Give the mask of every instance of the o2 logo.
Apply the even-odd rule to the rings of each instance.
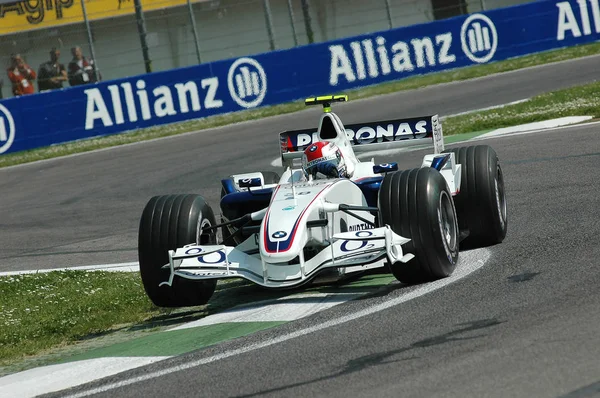
[[[214,252],[209,253],[205,255],[201,255],[203,249],[199,247],[194,247],[189,249],[184,253],[187,255],[200,255],[196,258],[200,263],[207,264],[217,264],[226,262],[226,256],[225,251],[221,250]]]
[[[226,261],[226,256],[224,251],[220,250],[203,256],[200,256],[197,258],[200,263],[212,265],[210,264],[216,264],[225,263]],[[216,258],[216,261],[213,260]]]
[[[345,240],[340,247],[341,252],[351,252],[359,250],[367,250],[375,247],[375,243],[370,243],[369,240],[364,240],[360,241],[354,240]],[[355,232],[355,236],[361,238],[369,238],[373,236],[373,232],[364,230]]]

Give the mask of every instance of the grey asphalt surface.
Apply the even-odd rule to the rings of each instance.
[[[451,285],[414,300],[362,318],[261,349],[99,394],[106,397],[221,396],[336,396],[569,397],[597,396],[600,390],[600,328],[599,217],[600,125],[485,140],[498,151],[504,171],[509,209],[509,231],[505,242],[489,249],[492,254],[485,267]],[[270,169],[269,162],[277,156],[278,143],[275,134],[284,126],[291,128],[311,126],[320,111],[310,110],[291,115],[195,134],[22,167],[0,170],[0,221],[3,235],[2,268],[7,269],[134,261],[138,217],[147,199],[156,193],[201,192],[216,204],[220,177],[239,170]],[[339,107],[338,114],[349,123],[367,118],[380,119],[417,115],[428,109],[443,115],[521,99],[544,91],[597,79],[597,57],[578,61],[394,95]],[[97,382],[74,390],[79,391],[237,348],[282,335],[392,299],[412,288],[395,283],[381,290],[379,294],[335,307],[309,318]],[[413,167],[421,163],[423,150],[402,155],[400,167]]]
[[[243,354],[98,394],[103,397],[199,397],[247,397],[252,396],[287,397],[424,397],[591,397],[600,394],[600,293],[599,198],[600,124],[482,141],[496,149],[500,156],[505,177],[509,210],[509,231],[505,242],[490,248],[491,257],[483,268],[455,283],[416,299],[356,320]],[[172,366],[227,352],[365,309],[395,297],[413,288],[395,282],[375,295],[338,306],[309,318],[107,379],[85,388],[117,382]],[[424,152],[406,153],[402,163],[416,164]]]

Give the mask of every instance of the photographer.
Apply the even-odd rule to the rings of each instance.
[[[26,64],[20,54],[11,54],[11,66],[7,69],[8,77],[12,84],[12,92],[14,96],[19,96],[27,94],[33,94],[34,92],[33,82],[36,78],[36,72]]]

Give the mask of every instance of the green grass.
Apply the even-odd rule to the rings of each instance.
[[[3,167],[103,148],[206,129],[249,120],[258,119],[270,116],[295,112],[306,108],[301,101],[291,103],[228,114],[139,130],[123,134],[89,139],[27,151],[11,154],[0,155],[0,167]],[[516,58],[489,64],[480,65],[432,74],[412,77],[389,83],[366,87],[348,92],[350,99],[357,99],[455,81],[464,80],[517,69],[596,54],[600,51],[600,43],[593,43]],[[445,126],[445,134],[465,133],[471,131],[463,129],[466,124],[452,125],[453,121],[447,120]]]
[[[100,334],[125,323],[137,323],[160,313],[145,297],[138,274],[122,274],[116,275],[104,272],[67,271],[4,277],[0,278],[0,366],[6,365],[15,359],[39,353],[49,348],[71,343],[82,338]]]
[[[55,272],[0,277],[0,375],[54,362],[72,354],[79,354],[87,350],[121,342],[186,322],[190,322],[241,304],[274,299],[297,293],[298,290],[275,291],[264,289],[243,280],[219,281],[215,293],[207,305],[188,308],[167,309],[154,306],[147,297],[142,286],[139,273],[68,271],[53,271]],[[370,275],[357,280],[352,280],[340,285],[318,285],[302,288],[302,292],[317,291],[321,293],[368,293],[393,280],[392,275]]]

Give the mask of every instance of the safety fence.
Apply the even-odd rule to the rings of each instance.
[[[132,76],[151,71],[156,72],[280,49],[284,49],[377,31],[439,20],[446,18],[525,2],[526,0],[316,0],[48,0],[11,2],[0,0],[0,65],[5,69],[12,65],[11,54],[19,54],[26,64],[38,74],[42,64],[50,60],[49,50],[56,49],[61,53],[58,59],[72,75],[79,69],[72,63],[74,56],[71,49],[79,47],[84,59],[91,60],[98,79],[107,80]],[[0,97],[13,97],[13,91],[5,72],[0,78],[6,83],[0,90]],[[32,87],[35,92],[52,87],[34,80]],[[55,87],[69,87],[70,81],[65,81]]]
[[[0,153],[14,152],[84,138],[118,133],[130,130],[286,102],[309,96],[345,90],[421,74],[501,60],[517,56],[600,40],[600,8],[597,0],[579,0],[537,2],[446,19],[429,23],[391,29],[353,37],[258,54],[250,57],[234,58],[160,72],[152,73],[4,100],[0,102]]]

